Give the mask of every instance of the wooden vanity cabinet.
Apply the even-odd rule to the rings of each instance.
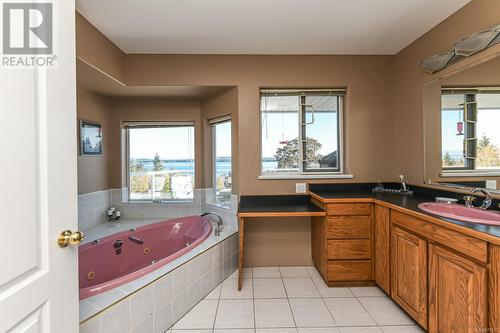
[[[376,284],[388,294],[390,294],[390,209],[386,207],[376,204],[373,211],[374,237],[374,277]]]
[[[487,276],[485,267],[473,261],[458,255],[438,245],[430,244],[429,249],[430,270],[429,275],[429,333],[482,332],[487,328]]]
[[[311,236],[312,240],[312,254],[314,263],[327,283],[331,286],[338,285],[353,285],[370,283],[373,279],[372,244],[371,203],[348,203],[339,203],[323,204],[319,203],[326,211],[328,215],[324,218],[317,218],[312,220]]]
[[[405,230],[392,225],[391,230],[391,297],[404,309],[423,327],[427,328],[427,241]]]
[[[374,281],[415,320],[430,333],[451,333],[500,332],[500,246],[488,241],[474,233],[417,215],[410,211],[375,202],[371,205],[364,200],[348,202],[342,199],[337,202],[312,201],[326,210],[328,216],[312,218],[312,249],[314,263],[329,286],[344,284],[368,284]]]

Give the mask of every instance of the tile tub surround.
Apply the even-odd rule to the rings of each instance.
[[[113,206],[120,210],[122,215],[122,219],[162,219],[174,218],[192,215],[198,215],[204,212],[213,212],[219,215],[222,219],[225,226],[237,228],[237,218],[238,196],[232,194],[229,206],[225,207],[216,205],[213,201],[215,191],[213,188],[199,189],[195,189],[193,202],[147,203],[131,203],[125,202],[128,195],[128,190],[126,187],[121,189],[111,189],[84,194],[78,196],[78,213],[79,229],[85,231],[98,225],[108,223],[106,214],[109,207]]]
[[[108,220],[106,214],[108,209],[112,204],[112,190],[104,190],[78,195],[78,224],[80,230],[86,230],[106,221]]]
[[[163,332],[175,321],[183,315],[204,297],[226,277],[236,270],[238,262],[238,239],[237,230],[226,228],[218,238],[213,234],[196,248],[168,264],[159,268],[143,277],[98,295],[80,301],[80,332],[129,332],[129,331],[140,325],[148,325],[145,320],[152,320],[152,324],[158,327],[166,327]],[[153,310],[142,313],[143,306],[149,309],[149,301],[153,302]],[[111,323],[115,317],[114,312],[119,312],[120,323]],[[102,327],[101,331],[90,328]],[[124,321],[126,325],[126,331],[122,327]],[[124,228],[129,227],[127,223]],[[123,312],[127,313],[126,317]]]
[[[424,331],[419,327],[393,302],[377,287],[328,288],[314,267],[256,267],[243,269],[244,278],[243,289],[239,294],[235,289],[237,272],[235,272],[170,328],[169,333],[230,333],[235,332],[248,333],[355,333],[359,332],[374,333],[423,333]],[[314,289],[299,293],[302,284],[312,285]],[[302,283],[289,283],[295,279]],[[143,333],[154,332],[146,329]]]

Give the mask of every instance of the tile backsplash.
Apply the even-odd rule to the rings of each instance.
[[[85,230],[95,226],[106,221],[106,213],[112,202],[111,190],[105,190],[78,195],[78,222],[80,230]]]
[[[194,193],[194,200],[190,202],[150,203],[127,203],[128,191],[126,187],[121,189],[111,189],[79,195],[78,200],[78,212],[79,230],[85,230],[103,223],[107,223],[107,218],[106,213],[109,207],[113,206],[121,211],[122,218],[173,218],[192,215],[198,215],[204,212],[213,212],[221,216],[225,225],[237,228],[237,218],[238,196],[232,193],[230,203],[227,207],[219,206],[213,202],[214,193],[214,189],[210,188],[202,189],[196,189]]]

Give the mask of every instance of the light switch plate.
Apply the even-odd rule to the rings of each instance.
[[[495,180],[486,180],[486,188],[489,189],[496,190],[497,188],[497,181]]]
[[[295,189],[296,193],[306,193],[306,183],[296,183],[295,185]]]

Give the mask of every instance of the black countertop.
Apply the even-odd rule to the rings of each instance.
[[[500,237],[500,226],[496,226],[473,223],[452,219],[446,218],[426,212],[418,208],[418,205],[423,202],[434,202],[435,196],[441,196],[455,198],[461,200],[463,194],[445,191],[429,189],[421,187],[412,186],[411,189],[415,191],[415,194],[411,196],[406,196],[398,194],[384,193],[372,193],[371,189],[376,185],[374,184],[352,184],[354,187],[344,186],[336,186],[336,184],[330,184],[328,185],[311,185],[309,191],[325,199],[330,199],[351,198],[355,199],[364,198],[371,198],[380,200],[393,205],[420,213],[451,223],[465,227],[470,229],[488,234],[496,237]],[[496,207],[498,203],[496,200],[491,207]]]
[[[309,195],[272,195],[270,196],[241,196],[239,207],[238,213],[262,213],[264,212],[271,213],[287,212],[292,213],[325,212],[323,209],[311,203]]]

